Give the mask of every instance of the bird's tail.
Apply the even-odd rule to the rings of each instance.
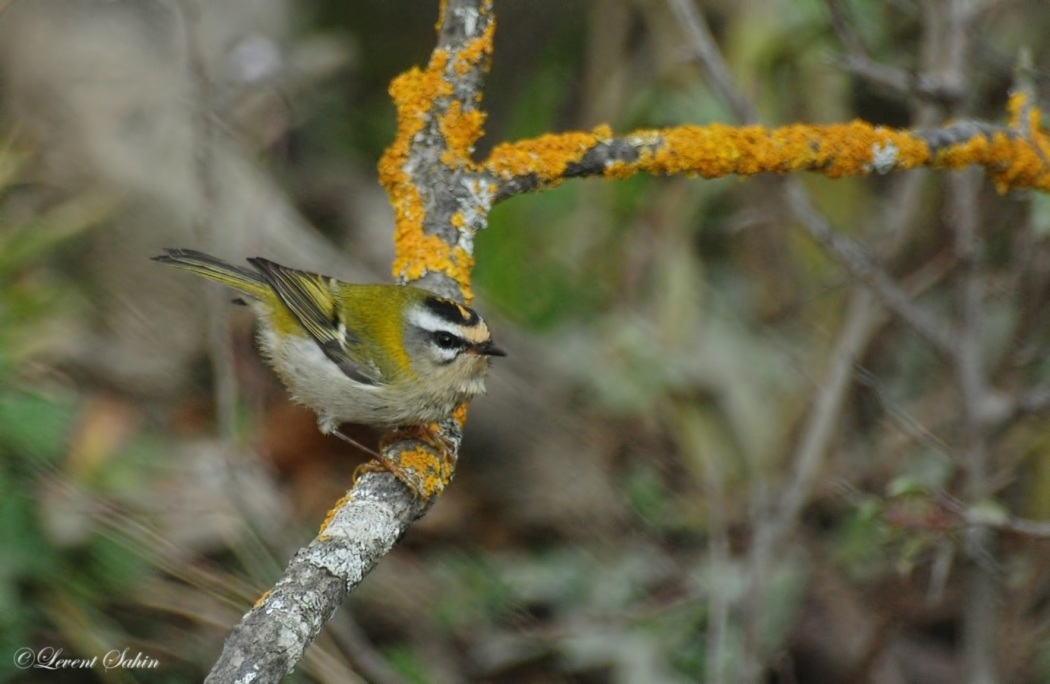
[[[224,284],[256,299],[262,299],[269,292],[269,287],[259,272],[251,269],[235,266],[215,257],[194,250],[182,249],[166,249],[165,254],[153,257],[154,261],[171,265]]]

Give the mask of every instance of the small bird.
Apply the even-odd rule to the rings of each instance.
[[[294,398],[317,414],[320,431],[354,442],[337,430],[342,422],[361,423],[385,429],[429,424],[447,417],[456,406],[484,392],[484,379],[492,357],[506,355],[495,343],[485,322],[473,309],[420,288],[389,284],[350,284],[331,277],[289,268],[259,257],[247,260],[255,269],[239,267],[203,253],[185,249],[170,249],[153,259],[225,284],[246,296],[237,302],[250,306],[260,321],[258,337],[261,349]]]

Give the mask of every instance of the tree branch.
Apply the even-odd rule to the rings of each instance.
[[[521,193],[558,185],[567,178],[591,176],[626,178],[641,173],[717,178],[732,174],[747,176],[763,173],[817,172],[832,178],[880,174],[922,167],[956,169],[979,164],[992,177],[1000,191],[1027,188],[1050,190],[1050,170],[1045,161],[1050,139],[1031,114],[1024,128],[1018,115],[1027,102],[1021,95],[1011,99],[1012,121],[1008,128],[975,121],[963,121],[940,128],[913,131],[890,129],[857,121],[846,124],[818,125],[792,125],[771,130],[760,126],[692,125],[638,131],[615,137],[609,128],[601,125],[589,133],[575,132],[547,135],[497,146],[480,166],[494,185],[497,202]]]
[[[226,639],[223,652],[205,681],[213,683],[243,681],[275,682],[291,672],[324,625],[351,592],[401,537],[413,521],[422,516],[430,504],[411,497],[405,488],[390,475],[369,473],[361,477],[347,497],[338,503],[315,540],[296,554],[275,586],[256,603]]]
[[[441,4],[438,45],[426,70],[415,69],[399,77],[390,88],[400,115],[398,135],[380,163],[380,176],[395,208],[396,277],[469,302],[474,231],[485,225],[490,201],[484,187],[471,183],[464,173],[474,141],[481,135],[483,115],[477,108],[494,30],[490,0],[449,0]],[[206,681],[217,683],[238,681],[275,682],[292,671],[327,620],[415,520],[422,516],[452,478],[466,415],[465,405],[432,429],[448,451],[439,454],[430,444],[407,438],[390,440],[384,447],[384,457],[398,464],[407,476],[404,484],[389,474],[369,473],[358,479],[349,493],[336,505],[315,539],[295,556],[273,589],[262,597],[233,630]]]

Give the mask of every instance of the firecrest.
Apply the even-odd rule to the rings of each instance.
[[[314,410],[322,433],[339,435],[339,423],[348,422],[388,428],[426,424],[445,418],[458,404],[484,392],[484,380],[491,357],[506,355],[494,342],[487,326],[475,310],[417,287],[388,284],[350,284],[331,277],[285,267],[260,257],[247,259],[253,269],[235,266],[204,253],[183,249],[171,249],[153,259],[217,281],[242,293],[246,299],[234,301],[250,306],[260,321],[258,339],[263,352],[296,401]]]

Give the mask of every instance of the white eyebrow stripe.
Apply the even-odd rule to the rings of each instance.
[[[416,307],[408,309],[407,316],[410,323],[424,330],[432,332],[442,331],[447,332],[466,342],[463,333],[463,326],[451,322],[425,309]]]

